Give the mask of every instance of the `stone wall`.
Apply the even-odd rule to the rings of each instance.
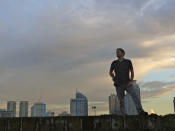
[[[122,117],[124,116],[110,115],[106,115],[102,116],[98,116],[78,117],[69,116],[61,117],[57,117],[37,118],[30,118],[32,117],[24,118],[1,118],[0,121],[0,131],[175,131],[175,115],[157,116],[158,115],[140,116],[128,116]]]

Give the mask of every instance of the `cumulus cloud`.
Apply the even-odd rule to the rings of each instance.
[[[83,92],[92,101],[108,101],[108,95],[115,90],[112,82],[108,74],[110,64],[115,57],[115,49],[122,46],[126,51],[126,57],[132,58],[133,63],[137,80],[142,81],[144,77],[154,70],[158,71],[163,70],[174,69],[175,56],[174,55],[174,31],[175,15],[174,0],[152,0],[148,1],[132,0],[122,0],[118,1],[114,0],[77,0],[76,2],[71,0],[67,1],[37,1],[35,0],[15,1],[1,0],[0,5],[0,36],[1,41],[0,48],[0,94],[4,100],[13,99],[17,100],[24,99],[28,99],[32,101],[37,101],[40,97],[49,104],[58,104],[69,103],[69,99],[74,95],[76,87]],[[156,91],[151,96],[169,91],[161,88],[160,92]],[[145,92],[144,95],[146,97],[150,92]]]

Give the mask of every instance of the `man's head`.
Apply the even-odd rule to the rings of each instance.
[[[116,51],[116,55],[119,59],[120,58],[124,57],[125,53],[124,49],[121,48],[117,48]]]

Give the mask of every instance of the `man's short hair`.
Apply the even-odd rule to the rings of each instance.
[[[124,49],[120,48],[117,48],[117,50],[120,50],[125,56],[125,52]]]

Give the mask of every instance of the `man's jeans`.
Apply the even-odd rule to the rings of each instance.
[[[119,102],[120,102],[120,110],[122,114],[126,114],[124,106],[124,102],[125,90],[130,94],[135,104],[136,108],[139,114],[142,110],[143,112],[143,109],[140,101],[135,91],[133,86],[135,85],[132,86],[122,85],[119,86],[118,84],[117,87],[114,83],[116,90],[117,94]]]

